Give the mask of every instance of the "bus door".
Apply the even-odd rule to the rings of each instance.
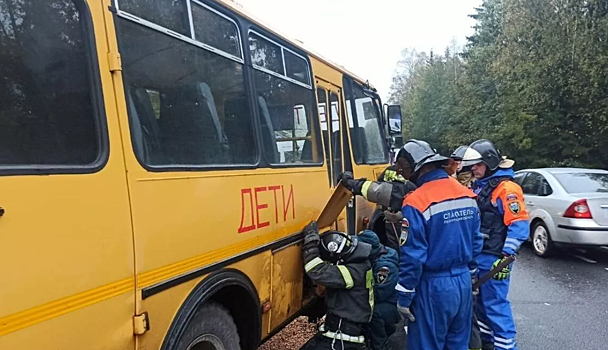
[[[388,151],[381,111],[381,102],[379,96],[373,91],[345,75],[343,83],[345,102],[345,108],[351,147],[352,152],[352,164],[353,172],[356,178],[366,178],[370,180],[376,180],[389,164]],[[354,205],[357,216],[353,224],[358,232],[367,226],[367,221],[371,219],[376,205],[366,201],[362,196],[356,196]]]
[[[339,174],[344,171],[352,171],[351,153],[347,135],[346,122],[343,111],[342,93],[341,88],[332,84],[317,80],[317,94],[320,120],[325,153],[328,175],[328,183],[331,188],[335,188],[339,182]],[[339,217],[337,229],[344,230],[351,234],[355,234],[355,212],[354,201],[351,200],[346,210],[346,219],[343,214]]]

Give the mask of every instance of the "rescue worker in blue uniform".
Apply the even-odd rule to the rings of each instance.
[[[371,350],[381,350],[385,349],[390,336],[396,332],[396,325],[401,319],[397,309],[397,293],[395,289],[398,281],[398,270],[399,258],[397,253],[394,249],[382,245],[377,235],[372,230],[364,230],[358,236],[360,241],[370,244],[372,248],[370,256],[373,274],[375,280],[374,289],[374,295],[375,299],[373,315],[370,323],[368,329],[369,342]]]
[[[526,210],[521,187],[513,181],[514,173],[512,168],[514,162],[501,156],[501,154],[489,140],[482,139],[471,143],[463,158],[463,165],[472,167],[472,171],[477,180],[474,184],[474,190],[477,194],[478,205],[482,214],[481,231],[484,240],[482,252],[478,260],[480,276],[485,274],[507,257],[517,253],[521,245],[529,237],[529,216]],[[482,335],[483,349],[510,350],[517,350],[516,329],[508,296],[512,264],[502,270],[480,287],[478,299],[478,324]]]
[[[458,147],[450,156],[450,162],[446,170],[449,175],[456,178],[460,184],[470,189],[474,179],[470,167],[463,168],[462,163],[463,158],[468,146],[462,146]],[[481,350],[482,345],[480,331],[478,324],[476,303],[477,303],[478,290],[473,290],[473,314],[471,326],[472,327],[470,340],[469,343],[469,350]]]
[[[313,221],[303,229],[304,239],[302,250],[306,273],[313,282],[326,288],[325,299],[327,310],[325,321],[315,336],[300,349],[311,350],[366,350],[366,340],[363,334],[363,327],[371,321],[374,304],[374,285],[373,274],[369,257],[372,249],[370,245],[344,233],[335,231],[329,231],[319,236],[318,224]]]
[[[480,232],[480,216],[473,192],[461,185],[453,178],[449,176],[443,168],[447,163],[447,158],[437,154],[425,141],[411,140],[404,145],[403,149],[413,171],[411,178],[418,185],[417,189],[405,197],[403,205],[403,219],[400,240],[401,248],[399,282],[396,288],[399,294],[398,301],[398,310],[409,322],[408,341],[407,350],[467,350],[471,329],[472,305],[472,276],[477,272],[476,260],[482,248],[482,240]]]

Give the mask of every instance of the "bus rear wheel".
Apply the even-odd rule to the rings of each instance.
[[[225,307],[218,303],[211,301],[201,307],[190,321],[184,332],[176,348],[180,350],[240,350],[239,337],[236,325],[233,318]]]

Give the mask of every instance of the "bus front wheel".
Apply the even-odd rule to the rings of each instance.
[[[187,326],[178,344],[177,349],[184,350],[240,350],[239,337],[236,325],[233,318],[225,307],[218,303],[211,301],[204,304],[196,313]]]

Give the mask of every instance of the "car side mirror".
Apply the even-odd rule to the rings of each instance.
[[[389,136],[401,136],[402,132],[402,120],[401,107],[398,105],[387,105],[387,117],[389,125]]]

